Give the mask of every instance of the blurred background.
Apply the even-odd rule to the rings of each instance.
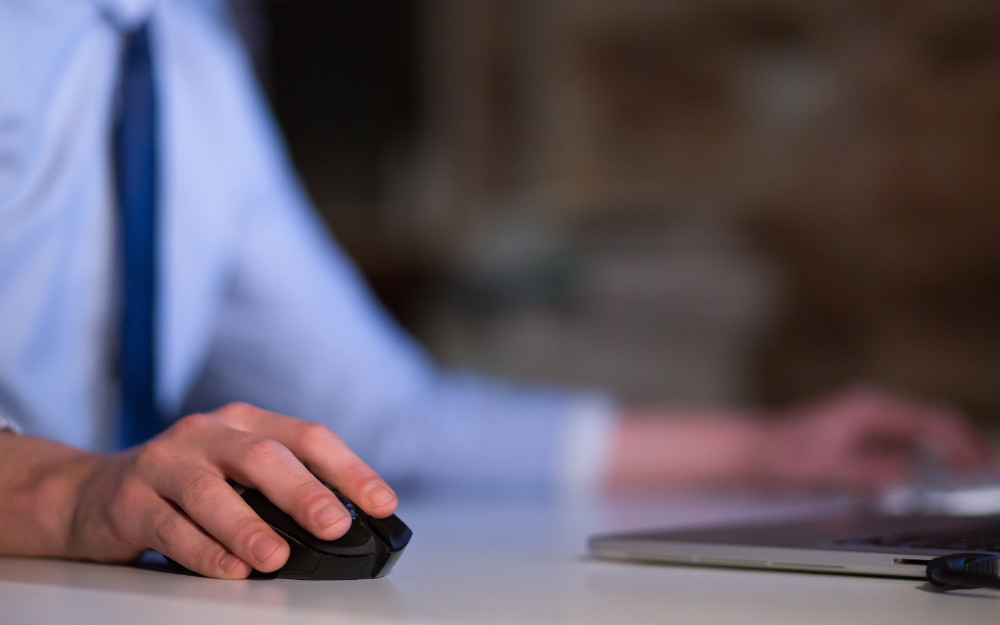
[[[610,388],[626,401],[782,405],[860,381],[954,403],[982,422],[1000,422],[1000,2],[981,0],[233,0],[233,10],[308,190],[333,232],[357,261],[389,309],[446,364],[476,368],[514,379]]]

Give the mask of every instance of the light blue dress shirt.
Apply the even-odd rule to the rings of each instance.
[[[601,396],[516,388],[467,374],[440,371],[421,348],[395,325],[373,298],[355,267],[326,233],[292,171],[281,140],[228,18],[224,3],[188,0],[1,0],[0,5],[0,420],[16,421],[25,432],[89,449],[109,449],[115,426],[117,384],[114,369],[118,317],[115,215],[109,142],[123,28],[150,18],[158,93],[161,195],[159,199],[158,404],[164,413],[176,416],[238,400],[327,425],[388,480],[400,484],[586,488],[606,460],[614,410]]]

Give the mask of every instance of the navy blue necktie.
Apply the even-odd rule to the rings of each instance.
[[[120,447],[128,447],[146,440],[163,430],[163,423],[157,413],[155,397],[156,230],[157,169],[156,160],[156,103],[148,24],[125,35],[119,90],[120,95],[114,121],[113,138],[115,177],[120,216],[123,283],[120,366],[122,387],[119,441]]]

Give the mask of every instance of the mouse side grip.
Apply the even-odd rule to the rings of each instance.
[[[377,534],[382,541],[385,542],[390,551],[397,552],[406,547],[412,536],[412,531],[395,515],[390,515],[389,517],[381,519],[370,517],[367,519],[370,529]]]

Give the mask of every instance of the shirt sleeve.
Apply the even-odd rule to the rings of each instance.
[[[609,430],[610,401],[601,396],[574,393],[552,388],[521,388],[467,372],[439,370],[422,348],[399,328],[372,295],[355,267],[327,234],[324,226],[303,202],[277,201],[261,206],[249,216],[232,282],[223,304],[208,363],[197,391],[198,404],[209,407],[233,400],[246,401],[267,409],[326,424],[377,471],[397,484],[442,488],[508,488],[585,490],[602,466],[601,439]]]
[[[580,492],[601,468],[605,454],[598,440],[610,429],[612,401],[603,395],[552,388],[525,388],[466,372],[440,370],[425,351],[399,327],[375,299],[354,264],[337,245],[315,213],[295,177],[274,125],[259,96],[255,96],[250,132],[259,135],[253,150],[258,165],[246,181],[254,199],[241,218],[228,287],[220,307],[205,365],[185,408],[205,411],[230,401],[245,401],[270,410],[326,424],[358,454],[397,487],[468,489],[574,490]]]
[[[603,398],[582,397],[576,401],[562,428],[557,448],[556,486],[558,498],[571,502],[589,501],[601,496],[601,489],[610,467],[613,443],[616,438],[620,421],[618,408]]]
[[[17,422],[0,413],[0,432],[12,432],[19,435],[23,433],[22,429]]]

